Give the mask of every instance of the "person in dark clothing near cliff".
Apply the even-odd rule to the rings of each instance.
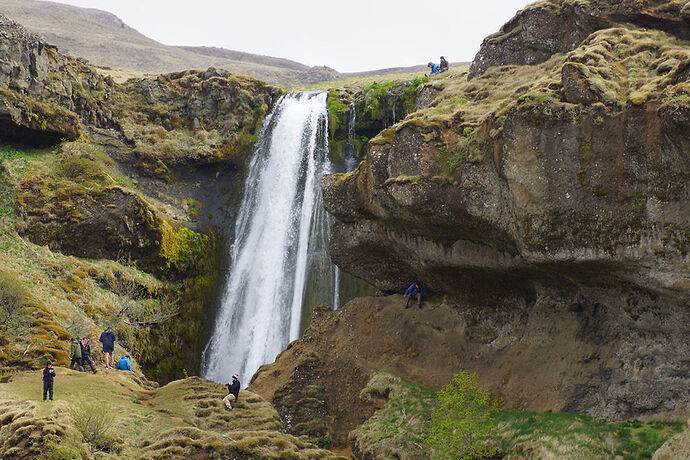
[[[222,399],[226,407],[226,410],[232,410],[231,399],[235,402],[237,401],[240,389],[240,383],[238,379],[239,377],[236,373],[232,378],[232,383],[227,383],[226,385],[228,389],[229,394]]]
[[[422,304],[422,289],[419,283],[415,282],[410,285],[405,292],[404,295],[406,298],[405,309],[409,308],[409,303],[412,298],[416,298],[418,307],[421,308]]]
[[[82,366],[85,368],[88,363],[91,369],[94,374],[97,372],[93,363],[91,359],[91,354],[90,345],[88,342],[88,338],[84,337],[81,342]]]
[[[80,372],[85,372],[82,363],[82,359],[81,344],[79,338],[75,336],[71,343],[70,357],[71,357],[70,369],[75,369],[75,363]]]
[[[108,369],[114,368],[115,364],[113,359],[114,345],[116,338],[111,326],[109,326],[100,336],[99,340],[103,345],[103,352],[105,356],[105,368]]]
[[[55,371],[53,368],[52,364],[49,360],[44,368],[42,377],[43,383],[43,401],[46,401],[48,394],[50,401],[53,401],[53,387],[54,383]]]

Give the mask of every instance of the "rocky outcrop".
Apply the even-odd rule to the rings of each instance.
[[[690,172],[687,153],[690,148],[690,99],[684,96],[687,49],[660,45],[655,53],[657,66],[635,91],[615,85],[601,76],[614,73],[616,53],[597,53],[628,34],[621,29],[613,29],[589,39],[588,44],[557,61],[549,61],[554,82],[547,79],[532,87],[524,86],[504,100],[502,110],[477,119],[483,103],[489,109],[500,101],[485,101],[483,83],[500,94],[519,74],[503,75],[498,71],[480,82],[452,84],[444,90],[454,95],[466,89],[466,102],[455,105],[439,94],[437,102],[370,142],[366,160],[352,174],[327,176],[323,182],[325,208],[337,218],[330,249],[334,261],[342,268],[386,290],[403,290],[411,278],[420,280],[433,290],[460,295],[473,285],[474,280],[551,270],[556,262],[560,271],[584,263],[602,264],[667,289],[687,288],[687,243],[690,219],[688,179]],[[585,69],[579,87],[569,70],[577,68]],[[638,33],[638,40],[655,38],[649,33]],[[635,41],[616,52],[639,47]],[[595,58],[608,64],[595,65]]]
[[[488,36],[483,42],[480,49],[472,63],[469,73],[470,78],[482,75],[489,67],[513,64],[528,65],[544,62],[554,54],[572,51],[580,45],[589,35],[597,30],[628,24],[644,28],[658,29],[685,40],[690,40],[690,17],[685,12],[683,2],[671,2],[656,0],[642,3],[632,0],[617,1],[605,0],[559,0],[538,2],[520,11],[495,34]]]
[[[378,332],[390,327],[397,334],[388,343],[426,333],[412,348],[426,358],[420,369],[394,368],[389,356],[373,365],[432,384],[430,358],[442,349],[469,350],[466,358],[446,356],[446,371],[471,368],[496,389],[502,375],[511,382],[518,367],[527,377],[514,388],[531,388],[527,380],[552,383],[533,392],[534,398],[512,392],[509,405],[540,410],[581,411],[611,419],[651,416],[683,418],[689,377],[678,370],[687,366],[682,338],[688,331],[690,292],[687,243],[690,236],[690,97],[686,64],[690,55],[687,44],[661,31],[641,31],[619,27],[595,32],[569,54],[553,56],[540,65],[495,67],[473,80],[435,83],[431,102],[368,143],[366,158],[353,173],[327,176],[323,181],[324,204],[336,218],[330,246],[331,257],[340,268],[390,292],[402,292],[413,279],[421,282],[430,295],[454,299],[434,312],[444,318],[441,324],[408,312],[377,327]],[[456,324],[444,317],[464,310],[456,304],[476,307],[477,321],[453,331],[442,324]],[[486,350],[454,342],[474,328]],[[583,355],[561,355],[541,370],[562,346]],[[359,305],[374,319],[382,307]],[[440,349],[424,348],[437,332]],[[331,329],[325,335],[334,336],[349,324]],[[364,349],[346,349],[361,359]],[[662,387],[670,392],[657,399]]]
[[[37,36],[30,33],[17,24],[0,15],[0,121],[4,129],[2,136],[7,140],[20,140],[31,143],[31,135],[36,136],[39,143],[56,142],[63,138],[75,140],[79,135],[81,122],[103,128],[115,127],[111,112],[105,103],[111,90],[112,81],[105,79],[84,63],[60,54],[55,47],[46,43]]]
[[[271,363],[258,370],[249,388],[273,402],[287,430],[317,425],[338,440],[344,441],[349,433],[381,405],[374,399],[357,397],[375,371],[389,372],[434,387],[445,385],[458,370],[476,372],[482,385],[488,386],[503,409],[589,413],[600,418],[616,420],[646,417],[686,420],[688,408],[688,345],[685,336],[690,325],[687,304],[665,293],[626,286],[610,288],[612,281],[603,270],[598,272],[599,286],[587,287],[581,280],[570,278],[567,283],[554,274],[550,279],[494,286],[504,297],[489,299],[482,292],[466,302],[427,300],[420,309],[404,310],[403,296],[357,298],[337,311],[318,309],[308,330]],[[285,392],[301,397],[285,399]]]
[[[20,185],[17,193],[18,211],[22,219],[19,229],[21,234],[37,244],[46,246],[55,251],[84,258],[134,261],[141,269],[159,274],[165,271],[165,277],[181,277],[198,275],[198,264],[211,249],[209,238],[185,229],[162,215],[138,194],[115,183],[105,172],[97,169],[95,161],[83,158],[63,158],[63,163],[55,174],[27,174]]]

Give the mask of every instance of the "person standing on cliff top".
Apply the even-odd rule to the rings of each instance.
[[[233,408],[231,404],[231,398],[235,402],[237,401],[240,389],[240,383],[238,379],[239,378],[238,374],[234,374],[232,378],[232,383],[228,382],[226,385],[228,389],[229,394],[222,399],[226,407],[226,410],[232,410]]]
[[[109,325],[106,330],[100,336],[99,340],[103,345],[103,352],[105,356],[105,361],[106,363],[105,368],[108,369],[114,368],[114,361],[113,357],[114,347],[114,343],[116,339],[115,335],[112,329]]]
[[[43,383],[43,401],[46,401],[48,395],[50,401],[53,401],[53,387],[55,374],[55,370],[53,368],[52,364],[49,360],[44,368],[42,377]]]
[[[420,310],[422,306],[422,289],[420,284],[414,281],[407,289],[404,294],[406,298],[405,309],[409,308],[410,300],[414,297],[416,297],[417,303]]]

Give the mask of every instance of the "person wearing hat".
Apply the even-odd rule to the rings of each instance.
[[[430,77],[440,73],[440,69],[439,65],[433,62],[428,62],[427,66],[430,70],[430,72],[427,76],[425,73],[425,76]]]
[[[228,389],[229,394],[222,399],[226,407],[226,410],[232,410],[231,401],[232,397],[233,402],[237,402],[240,389],[240,383],[238,379],[239,378],[238,374],[232,375],[232,382],[228,382],[226,385]]]

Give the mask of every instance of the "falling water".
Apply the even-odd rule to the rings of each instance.
[[[322,175],[333,171],[327,148],[326,92],[302,92],[289,94],[281,99],[265,122],[260,139],[256,145],[235,230],[236,239],[231,249],[231,266],[214,332],[204,354],[203,373],[205,377],[221,382],[228,381],[231,374],[239,373],[241,381],[248,383],[251,376],[261,365],[274,360],[275,356],[299,335],[306,280],[312,278],[315,265],[330,298],[332,303],[337,289],[335,271],[326,252],[330,226],[329,218],[323,209],[320,185]]]

